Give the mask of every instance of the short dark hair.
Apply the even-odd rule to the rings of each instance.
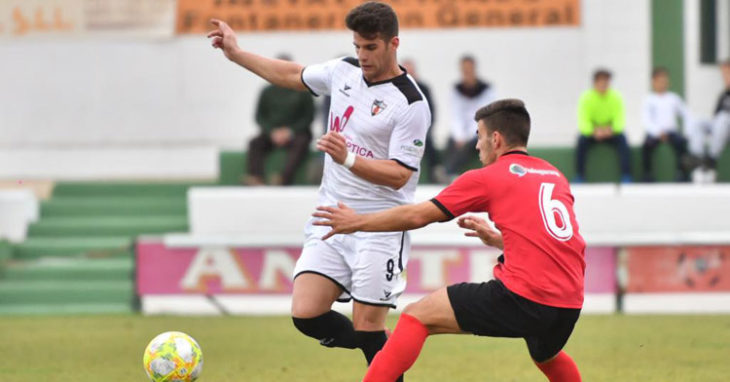
[[[667,68],[659,66],[660,67],[657,67],[653,68],[652,73],[652,79],[655,78],[660,75],[669,75],[669,72]]]
[[[499,100],[479,109],[475,114],[474,118],[476,122],[483,121],[489,132],[498,131],[505,139],[508,146],[526,146],[528,141],[531,123],[530,116],[523,101],[518,99],[504,99]]]
[[[362,4],[351,10],[346,17],[346,24],[347,28],[357,33],[366,39],[372,39],[379,38],[387,42],[393,37],[398,36],[399,30],[397,15],[391,7],[384,3],[370,1]]]
[[[460,63],[469,62],[473,63],[471,64],[476,64],[476,60],[475,60],[474,56],[470,55],[466,54],[468,55],[463,55],[460,60]]]
[[[596,70],[593,75],[593,81],[595,82],[601,79],[611,80],[612,74],[608,69],[601,68]]]

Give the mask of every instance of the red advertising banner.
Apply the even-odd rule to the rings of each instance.
[[[216,247],[212,248],[168,248],[162,242],[144,241],[137,244],[137,290],[140,295],[193,294],[290,294],[292,290],[292,274],[301,249],[297,247],[241,248]],[[481,282],[492,278],[492,270],[501,252],[482,247],[424,246],[413,246],[408,266],[406,294],[426,294],[446,285],[464,281]],[[616,262],[614,249],[609,248],[596,248],[587,250],[586,293],[614,293],[616,289],[615,268]]]
[[[679,292],[730,292],[730,246],[655,246],[651,247],[633,247],[627,248],[627,261],[628,279],[627,292],[634,293]]]

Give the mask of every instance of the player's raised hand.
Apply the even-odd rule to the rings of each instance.
[[[212,46],[215,48],[221,49],[227,58],[231,60],[234,53],[239,49],[235,32],[223,21],[216,19],[211,19],[211,23],[217,28],[208,33],[207,37],[212,39]]]
[[[487,221],[481,218],[474,216],[466,216],[458,219],[457,224],[462,228],[468,230],[465,234],[465,236],[472,237],[479,237],[484,244],[501,249],[503,249],[503,242],[501,233],[491,227]]]
[[[332,228],[321,240],[325,240],[336,234],[346,234],[355,232],[358,230],[357,225],[360,219],[358,214],[352,209],[339,201],[337,207],[319,206],[312,216],[324,219],[313,222],[313,225],[324,226],[329,226]]]
[[[317,140],[317,149],[330,155],[336,163],[343,164],[347,156],[347,143],[345,137],[341,134],[332,130]]]

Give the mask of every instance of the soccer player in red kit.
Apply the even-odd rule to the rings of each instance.
[[[428,334],[467,333],[484,336],[523,338],[535,363],[551,382],[574,382],[582,380],[576,364],[562,349],[571,334],[583,304],[585,243],[578,231],[569,184],[564,175],[548,162],[528,155],[526,147],[530,129],[530,118],[522,100],[499,100],[476,112],[479,157],[484,167],[464,173],[434,198],[423,203],[400,206],[376,213],[360,215],[342,203],[337,207],[319,207],[314,216],[322,219],[315,224],[332,227],[324,239],[339,233],[412,230],[436,222],[446,221],[470,212],[487,212],[498,230],[494,230],[482,219],[470,216],[458,218],[459,226],[468,230],[465,235],[479,237],[485,244],[503,249],[504,254],[494,269],[495,280],[481,283],[461,283],[442,288],[405,308],[394,331],[369,368],[364,380],[370,382],[392,382],[414,364]]]

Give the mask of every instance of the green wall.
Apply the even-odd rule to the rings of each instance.
[[[652,0],[651,6],[652,22],[652,67],[660,66],[665,67],[670,71],[671,85],[671,89],[683,97],[685,89],[684,66],[684,0]]]

